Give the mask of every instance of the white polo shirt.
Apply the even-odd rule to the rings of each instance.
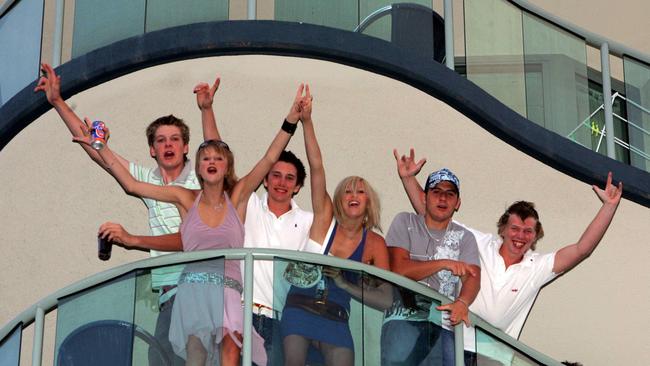
[[[264,194],[261,199],[254,192],[248,201],[245,224],[245,236],[244,247],[253,248],[265,248],[293,250],[322,253],[323,247],[309,242],[309,233],[313,217],[313,213],[303,210],[292,200],[290,210],[278,218],[270,211],[268,205],[268,193]],[[287,264],[279,261],[266,261],[256,260],[254,264],[254,286],[253,297],[254,303],[260,304],[270,308],[282,309],[289,287],[288,281],[278,281],[274,283],[274,278],[280,278]],[[262,314],[270,317],[274,315],[267,309],[262,309]]]
[[[558,276],[552,270],[554,265],[555,253],[542,254],[529,250],[524,256],[521,262],[510,266],[506,270],[504,261],[499,252],[502,242],[500,237],[470,229],[476,237],[481,264],[481,288],[476,299],[470,306],[470,310],[485,320],[514,338],[518,338],[526,318],[541,287]],[[465,350],[475,351],[475,334],[473,327],[469,328],[465,327]],[[479,344],[479,353],[483,353]]]

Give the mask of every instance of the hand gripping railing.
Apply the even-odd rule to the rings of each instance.
[[[294,251],[263,249],[229,249],[223,250],[189,252],[155,257],[123,265],[86,278],[55,292],[39,301],[24,311],[0,329],[0,345],[18,325],[24,328],[35,322],[32,365],[41,365],[44,316],[59,306],[59,299],[79,293],[90,288],[107,282],[134,271],[139,270],[211,259],[244,260],[244,304],[243,365],[251,365],[252,304],[253,284],[253,260],[276,260],[301,261],[340,268],[345,270],[358,271],[382,279],[395,285],[431,298],[444,304],[450,302],[450,300],[429,288],[399,275],[373,266],[329,256]],[[483,332],[543,365],[560,365],[559,363],[505,334],[473,314],[469,314],[472,323]],[[456,326],[456,365],[463,365],[462,326]]]

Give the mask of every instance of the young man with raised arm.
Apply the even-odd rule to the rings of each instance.
[[[291,151],[284,151],[263,181],[266,192],[260,197],[256,194],[251,195],[248,204],[245,227],[245,247],[293,250],[321,253],[323,249],[320,245],[310,244],[309,235],[313,214],[300,208],[293,199],[304,185],[306,174],[304,165]],[[271,365],[284,365],[284,358],[279,318],[289,287],[288,281],[274,281],[274,278],[280,278],[287,264],[280,261],[263,261],[259,260],[254,263],[253,325],[257,331],[265,340],[265,346]],[[308,86],[304,88],[305,95],[297,100],[297,110],[293,110],[286,118],[311,123],[312,99]]]
[[[542,254],[535,251],[536,244],[545,234],[538,214],[532,202],[520,201],[514,203],[502,214],[497,223],[498,235],[485,234],[471,229],[477,238],[481,267],[481,286],[477,297],[469,309],[474,313],[514,338],[518,338],[528,314],[541,288],[561,274],[573,268],[592,253],[603,237],[613,218],[621,199],[623,186],[621,182],[616,186],[612,184],[612,172],[608,173],[604,190],[594,185],[592,187],[602,205],[577,242],[565,246],[555,252]],[[408,156],[400,156],[395,152],[399,176],[414,208],[418,212],[424,212],[425,208],[420,202],[419,198],[423,194],[415,178],[426,160],[415,162],[413,148]],[[466,365],[472,365],[490,362],[482,358],[486,356],[508,366],[512,360],[513,353],[494,344],[480,345],[479,355],[476,354],[476,340],[474,328],[464,328],[466,356]]]
[[[262,182],[267,192],[261,197],[252,193],[247,205],[245,228],[244,247],[295,250],[321,253],[323,248],[319,245],[310,244],[308,240],[313,214],[300,208],[293,199],[305,183],[306,173],[303,163],[291,151],[283,151]],[[274,278],[282,274],[285,266],[279,261],[265,261],[259,260],[254,262],[253,325],[258,333],[264,338],[269,364],[280,365],[284,364],[279,324],[279,315],[282,310],[289,284],[285,281],[274,281]],[[308,88],[301,85],[286,118],[288,122],[311,121],[312,99]],[[109,235],[112,240],[131,246],[138,246],[144,243],[150,243],[157,238],[130,235],[119,224],[105,223],[100,229],[101,235]],[[180,243],[180,234],[164,235],[163,240]],[[212,115],[211,106],[206,106],[204,117]]]
[[[157,118],[147,127],[146,132],[151,157],[156,161],[156,168],[152,169],[135,164],[116,154],[118,161],[138,180],[159,185],[177,185],[192,189],[199,189],[200,187],[191,162],[187,158],[190,134],[189,127],[181,120],[172,115]],[[156,325],[155,337],[160,343],[173,365],[183,365],[184,361],[174,354],[168,339],[169,322],[177,283],[183,266],[173,266],[151,270],[152,290],[159,292],[159,314]],[[62,98],[60,92],[60,78],[51,66],[45,63],[41,67],[44,74],[39,80],[34,92],[44,92],[48,101],[52,105],[74,137],[82,137],[88,129],[87,122],[82,121]],[[178,232],[181,219],[179,212],[173,204],[147,199],[142,199],[149,212],[150,235],[158,236]],[[205,83],[198,84],[193,91],[197,97],[197,103],[202,115],[204,139],[220,139],[212,109],[213,98],[221,80],[218,77],[212,87]],[[80,144],[89,157],[105,170],[108,170],[97,151],[86,145]],[[159,365],[163,363],[157,353],[152,351],[149,356],[149,365]],[[152,250],[149,252],[152,257],[168,253]]]
[[[477,246],[473,233],[451,221],[454,214],[460,207],[459,180],[449,169],[441,169],[430,174],[427,180],[419,203],[425,208],[421,215],[404,212],[398,214],[393,221],[386,237],[392,271],[424,284],[453,300],[451,304],[438,306],[437,310],[443,311],[442,320],[436,319],[432,322],[431,315],[436,313],[412,311],[414,306],[408,306],[404,300],[402,304],[396,304],[386,316],[385,323],[382,329],[382,365],[454,364],[454,337],[450,327],[461,322],[468,323],[468,307],[474,300],[479,290],[480,280],[480,272]],[[436,323],[442,323],[442,330]]]

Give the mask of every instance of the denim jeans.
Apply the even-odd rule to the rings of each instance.
[[[455,359],[454,338],[454,333],[428,321],[393,320],[383,324],[381,338],[381,366],[408,366],[433,365],[454,366]]]
[[[264,340],[264,344],[267,355],[269,366],[280,366],[284,365],[283,343],[280,328],[280,320],[268,317],[263,315],[253,314],[253,326],[257,332]]]

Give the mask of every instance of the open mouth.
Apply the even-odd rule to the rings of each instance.
[[[360,205],[359,201],[353,200],[348,203],[349,208],[350,207],[358,207]]]
[[[173,158],[175,155],[173,151],[165,151],[163,155],[165,159]]]
[[[215,167],[209,167],[208,166],[207,173],[212,174],[218,173],[217,172],[217,168]]]
[[[278,193],[285,194],[289,191],[288,190],[284,188],[275,187],[274,190],[274,191]]]
[[[525,245],[526,243],[522,241],[516,241],[514,240],[512,241],[514,246],[518,249],[522,249]]]

